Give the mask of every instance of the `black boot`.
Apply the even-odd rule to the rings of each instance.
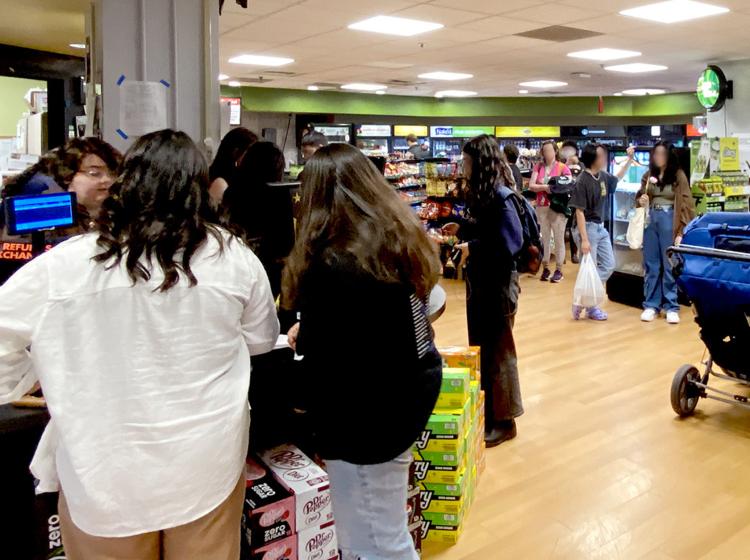
[[[515,420],[511,419],[495,423],[495,426],[491,429],[485,431],[485,443],[487,448],[495,447],[506,441],[510,440],[516,437],[517,431]]]

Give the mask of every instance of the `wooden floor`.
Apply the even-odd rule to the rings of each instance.
[[[674,371],[684,363],[698,364],[704,351],[689,309],[682,310],[683,324],[671,327],[662,320],[648,325],[639,321],[640,310],[609,303],[604,308],[611,314],[608,323],[574,322],[569,316],[576,267],[569,266],[563,284],[555,285],[524,277],[516,331],[525,414],[518,420],[518,438],[488,452],[488,467],[482,479],[461,540],[454,548],[426,548],[425,557],[436,560],[491,559],[592,559],[653,560],[750,559],[750,471],[750,411],[713,401],[701,400],[696,415],[688,420],[677,420],[670,407],[669,390]],[[463,283],[453,281],[443,283],[449,295],[447,313],[435,324],[439,345],[466,344]],[[711,384],[734,391],[740,390],[735,383],[712,379]]]

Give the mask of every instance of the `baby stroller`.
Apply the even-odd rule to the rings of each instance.
[[[682,365],[675,374],[671,389],[671,403],[674,410],[681,418],[693,414],[700,398],[709,398],[750,408],[750,398],[707,386],[711,375],[750,386],[750,361],[747,356],[750,345],[750,213],[708,213],[687,225],[681,246],[669,249],[678,285],[686,294],[693,305],[701,337],[708,352],[703,375],[694,365]],[[716,371],[717,365],[723,373]]]

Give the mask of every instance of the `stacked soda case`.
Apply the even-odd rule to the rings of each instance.
[[[260,457],[249,457],[246,466],[246,493],[243,514],[243,560],[332,560],[338,558],[338,546],[334,524],[328,476],[325,471],[294,446],[284,445],[263,453]]]
[[[452,347],[440,350],[444,360],[443,379],[437,405],[413,451],[416,477],[419,482],[421,514],[423,518],[421,536],[424,541],[455,544],[462,533],[464,522],[473,500],[478,479],[484,470],[485,463],[484,448],[484,392],[480,390],[480,368],[479,347]]]

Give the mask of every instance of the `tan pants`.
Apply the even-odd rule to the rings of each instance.
[[[544,253],[543,262],[546,269],[548,267],[551,257],[551,241],[554,236],[554,239],[556,268],[561,269],[566,257],[565,233],[567,222],[567,217],[563,214],[554,211],[547,207],[536,207],[537,216],[540,226],[541,234],[544,247]]]
[[[188,524],[165,530],[127,537],[117,538],[96,537],[87,534],[76,527],[72,521],[62,491],[59,500],[59,513],[64,548],[68,560],[185,560],[189,559],[212,560],[238,560],[240,552],[240,528],[245,489],[245,479],[243,475],[229,497],[214,510],[205,516]]]

